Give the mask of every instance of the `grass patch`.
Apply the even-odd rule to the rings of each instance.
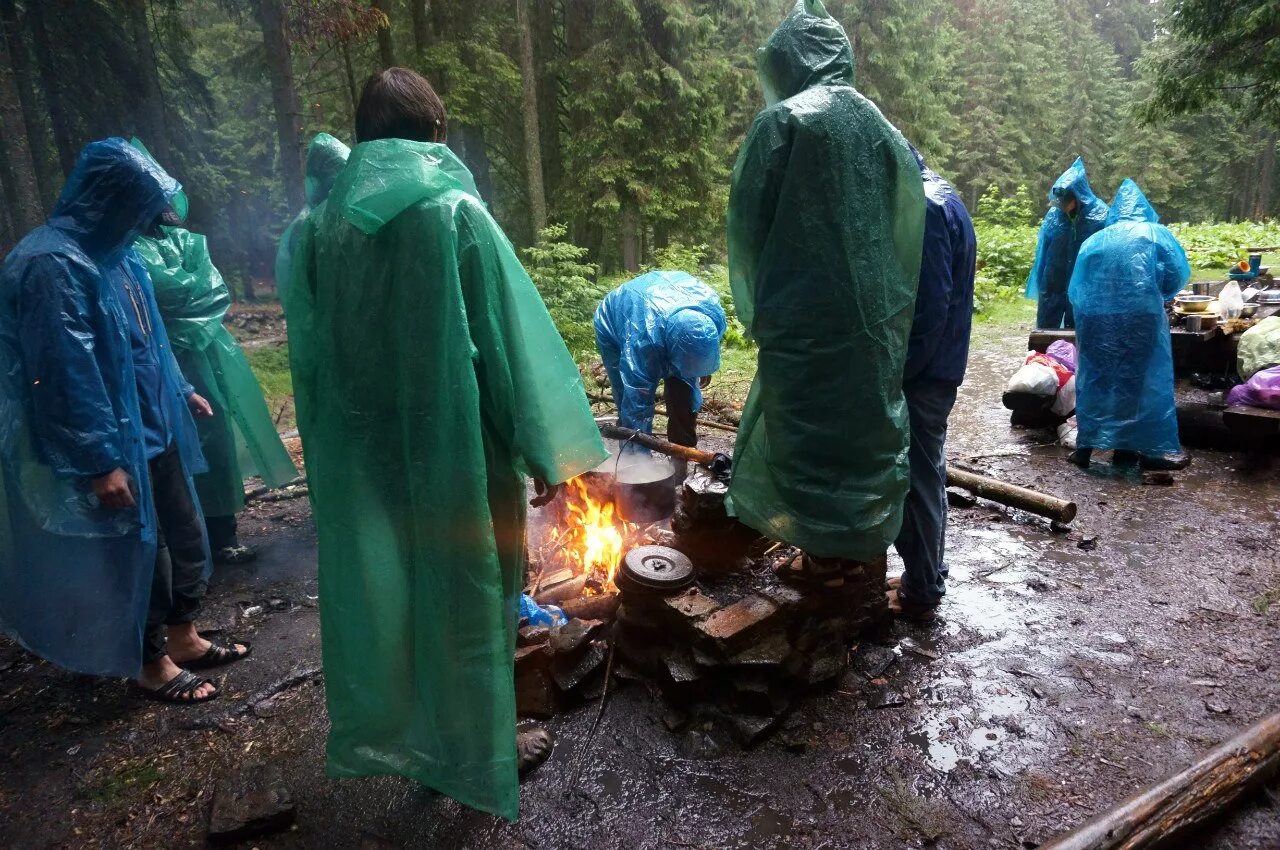
[[[1254,597],[1251,602],[1253,610],[1260,616],[1268,614],[1270,607],[1274,604],[1280,601],[1280,586],[1276,586],[1265,591]]]
[[[135,789],[147,789],[164,777],[163,771],[153,764],[145,763],[124,764],[109,772],[102,774],[84,785],[81,790],[86,799],[95,803],[109,803],[119,799]]]
[[[1169,737],[1170,733],[1166,725],[1162,723],[1152,721],[1148,721],[1143,724],[1147,730],[1160,737]]]
[[[293,387],[289,359],[289,347],[286,343],[281,345],[262,347],[245,352],[250,364],[261,387],[269,409],[276,422],[278,430],[285,430],[294,427]]]

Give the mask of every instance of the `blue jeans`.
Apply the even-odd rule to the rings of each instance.
[[[910,472],[910,488],[905,502],[902,528],[894,544],[905,566],[899,594],[906,601],[921,605],[935,605],[945,593],[946,569],[944,559],[947,512],[945,448],[948,418],[956,400],[957,388],[952,383],[922,380],[912,382],[904,387],[909,414],[911,438],[909,454]]]

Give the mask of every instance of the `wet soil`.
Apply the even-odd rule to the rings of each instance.
[[[315,536],[305,499],[254,505],[243,521],[245,537],[262,551],[257,564],[218,572],[208,603],[209,624],[254,641],[255,655],[223,673],[224,700],[184,710],[145,703],[120,683],[66,675],[6,644],[0,645],[0,847],[193,846],[203,844],[212,790],[221,773],[265,759],[279,765],[299,807],[294,830],[246,847],[729,848],[1032,847],[1174,769],[1280,705],[1280,474],[1266,461],[1203,451],[1171,487],[1148,486],[1101,463],[1087,474],[1067,465],[1048,432],[1013,430],[998,400],[1004,382],[1023,350],[1023,330],[981,340],[952,422],[951,459],[983,472],[1075,499],[1081,514],[1070,532],[1056,534],[1045,522],[984,503],[952,512],[949,534],[950,590],[936,625],[898,626],[855,650],[876,680],[851,670],[834,690],[803,699],[782,732],[747,753],[729,747],[717,758],[715,741],[668,733],[662,704],[641,684],[616,686],[592,743],[587,738],[600,704],[591,703],[552,722],[560,741],[551,760],[523,785],[521,821],[505,824],[401,779],[333,781],[323,775],[325,720],[316,603]],[[1198,845],[1217,850],[1280,847],[1280,787],[1245,803]]]

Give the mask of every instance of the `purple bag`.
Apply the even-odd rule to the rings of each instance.
[[[1059,340],[1049,344],[1045,354],[1060,364],[1074,374],[1077,370],[1077,349],[1072,343],[1065,340]]]
[[[1280,366],[1274,366],[1258,372],[1245,383],[1234,387],[1227,396],[1227,404],[1232,405],[1245,405],[1280,410]]]

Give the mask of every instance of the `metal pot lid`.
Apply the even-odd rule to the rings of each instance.
[[[633,548],[625,556],[619,572],[632,584],[638,587],[662,592],[679,590],[689,585],[693,579],[693,565],[689,558],[677,550],[664,546],[650,545]]]

